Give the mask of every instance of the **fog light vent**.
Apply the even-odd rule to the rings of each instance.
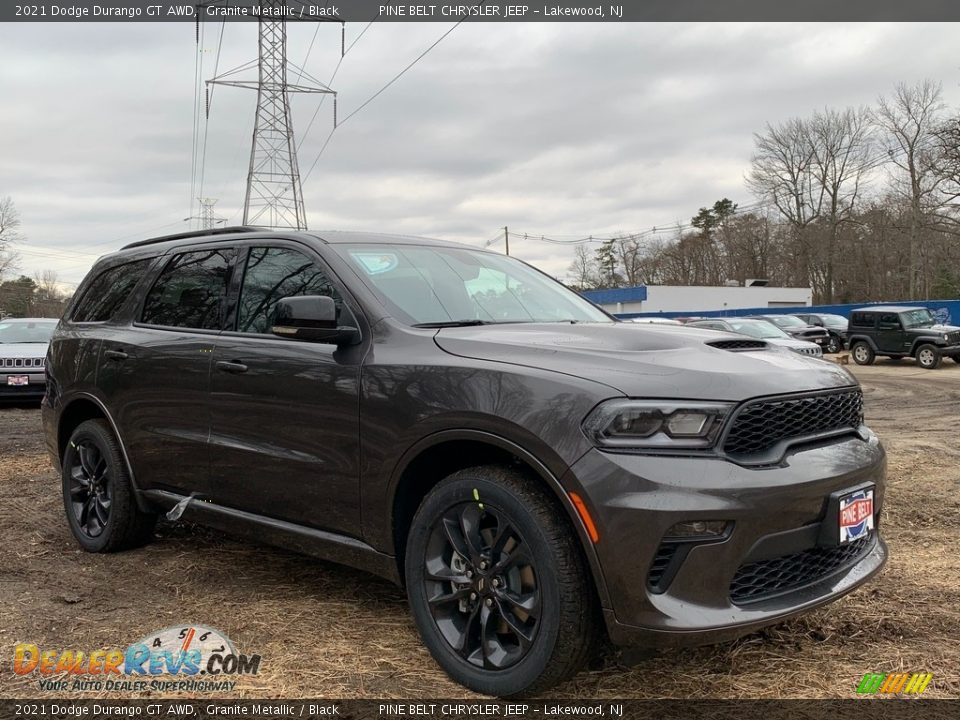
[[[708,539],[720,537],[726,534],[728,523],[727,521],[702,521],[698,520],[678,523],[671,527],[665,535],[665,539],[681,539],[685,540],[700,539]]]

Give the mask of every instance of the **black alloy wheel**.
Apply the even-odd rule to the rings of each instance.
[[[831,334],[829,337],[828,342],[825,348],[825,352],[830,353],[839,353],[843,348],[843,343],[838,335]]]
[[[519,662],[530,649],[538,633],[541,597],[535,563],[522,535],[500,511],[487,507],[481,510],[477,502],[464,502],[450,509],[433,524],[425,555],[424,572],[427,598],[433,618],[444,638],[459,655],[472,665],[489,670],[502,670]]]
[[[100,449],[90,440],[81,440],[76,446],[70,469],[69,490],[72,509],[77,525],[84,534],[91,538],[99,537],[106,527],[109,519],[112,502],[112,483],[106,459]]]
[[[91,552],[111,552],[137,547],[150,540],[157,517],[156,513],[138,506],[130,476],[120,445],[110,425],[103,418],[82,422],[72,433],[66,443],[61,460],[62,472],[62,495],[68,522],[74,537],[84,550]]]
[[[556,496],[534,476],[518,468],[499,465],[471,467],[452,473],[429,491],[411,521],[405,550],[404,579],[413,616],[424,643],[435,660],[454,680],[477,692],[503,697],[526,696],[551,687],[573,676],[589,661],[602,641],[602,617],[578,534]]]

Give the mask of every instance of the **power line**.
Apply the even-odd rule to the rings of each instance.
[[[441,42],[464,22],[466,17],[457,22],[445,32],[415,59],[383,86],[335,126],[328,135],[310,168],[303,177],[304,184],[312,173],[337,129],[343,125],[372,102],[411,69]]]
[[[345,57],[359,41],[369,29],[375,21],[375,20],[369,22],[353,42],[344,51],[336,65],[326,85],[331,85],[335,79]],[[327,95],[322,95],[317,107],[297,145],[298,152],[303,144],[325,102]],[[384,4],[390,4],[391,0]]]
[[[212,87],[207,86],[206,91],[206,103],[204,127],[200,172],[199,189],[199,197],[203,197],[203,191],[205,175],[205,166],[207,151],[207,144],[209,128],[209,113],[216,85]],[[214,76],[217,76],[224,36],[226,23],[222,20],[214,68]],[[192,200],[191,202],[191,212],[192,210]]]

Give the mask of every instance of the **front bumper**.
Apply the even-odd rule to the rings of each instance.
[[[936,346],[940,355],[952,358],[956,357],[960,357],[960,345],[950,345],[948,346]]]
[[[6,370],[0,373],[0,401],[30,401],[42,399],[45,393],[45,376],[43,372],[19,372]],[[28,385],[8,385],[8,376],[28,375]]]
[[[610,603],[604,609],[609,634],[614,644],[657,646],[695,645],[724,641],[832,601],[865,582],[882,568],[888,552],[879,534],[879,516],[884,494],[885,454],[877,438],[869,432],[867,441],[854,436],[791,452],[778,467],[749,468],[716,458],[662,457],[590,451],[572,467],[564,484],[587,499],[601,538],[595,547]],[[875,531],[854,550],[839,550],[832,539],[837,519],[830,495],[870,485],[874,488]],[[699,521],[728,521],[728,532],[718,540],[690,545],[666,582],[662,581],[664,535],[677,523]],[[804,581],[744,600],[738,585],[746,567],[771,567],[769,576],[779,582],[779,563],[817,558]]]

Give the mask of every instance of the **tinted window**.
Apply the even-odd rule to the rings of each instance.
[[[79,301],[71,317],[74,322],[98,322],[110,320],[117,312],[145,272],[150,260],[146,259],[128,263],[105,270],[93,280]]]
[[[851,317],[851,324],[855,326],[864,327],[873,327],[874,323],[874,315],[867,313],[853,313]]]
[[[880,323],[887,325],[895,325],[899,326],[899,317],[895,314],[889,313],[885,313],[880,315],[879,319]]]
[[[231,249],[199,251],[181,254],[174,257],[161,274],[147,296],[142,316],[142,322],[155,325],[203,329],[221,329],[222,317],[229,278]]]
[[[249,254],[240,296],[237,328],[240,332],[257,333],[269,333],[276,304],[281,298],[295,296],[328,296],[335,299],[338,315],[342,306],[341,296],[331,284],[328,277],[318,265],[300,252],[284,248],[252,248]]]

